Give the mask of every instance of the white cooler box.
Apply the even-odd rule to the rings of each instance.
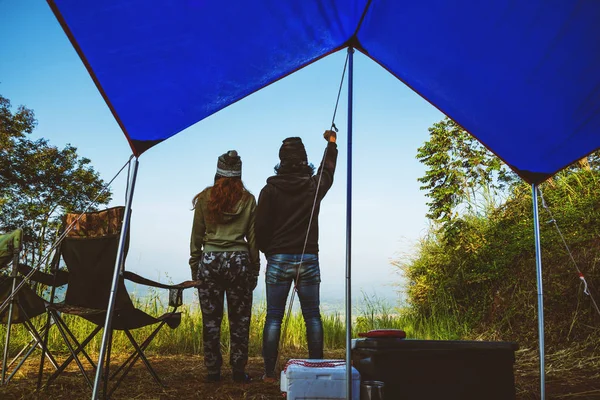
[[[315,360],[291,359],[281,373],[280,387],[282,391],[287,393],[287,400],[316,400],[325,399],[329,400],[340,399],[346,400],[346,369],[345,360]],[[360,400],[360,373],[352,366],[352,400]]]

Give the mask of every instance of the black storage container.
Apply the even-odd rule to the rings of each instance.
[[[361,373],[361,380],[376,380],[385,382],[384,392],[386,400],[467,399],[490,400],[515,400],[515,391],[513,365],[515,360],[514,353],[518,346],[513,342],[444,341],[415,340],[386,338],[356,339],[352,354],[353,365]]]

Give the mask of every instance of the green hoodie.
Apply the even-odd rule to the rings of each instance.
[[[259,268],[259,254],[255,239],[255,234],[254,230],[256,202],[255,197],[247,191],[232,212],[224,213],[223,223],[215,224],[206,221],[208,199],[210,198],[211,188],[206,188],[199,196],[196,203],[191,237],[190,250],[191,256],[189,262],[191,268],[196,270],[201,261],[202,252],[247,251],[249,254],[251,265],[255,269],[254,273],[258,276]]]

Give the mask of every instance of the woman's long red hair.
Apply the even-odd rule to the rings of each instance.
[[[223,222],[223,213],[235,211],[236,206],[242,198],[246,196],[248,192],[245,188],[240,178],[227,178],[223,177],[216,180],[214,185],[206,189],[194,197],[192,202],[194,209],[197,205],[198,199],[200,195],[210,189],[210,196],[208,200],[207,209],[206,221],[212,223],[219,223]]]

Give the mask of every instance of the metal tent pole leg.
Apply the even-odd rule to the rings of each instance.
[[[353,60],[354,48],[349,46],[348,51],[348,117],[347,152],[347,189],[346,230],[346,385],[347,383],[346,400],[352,400],[352,378],[351,355],[352,329],[351,309],[352,305],[351,296],[351,256],[352,210],[352,130],[353,126],[352,123],[353,117],[352,113],[353,107]]]
[[[115,265],[111,290],[108,306],[98,361],[97,365],[95,378],[92,396],[92,400],[98,399],[98,395],[101,385],[103,366],[103,361],[105,357],[107,349],[108,341],[111,331],[111,327],[118,285],[123,266],[125,259],[125,248],[131,213],[131,208],[139,163],[137,156],[133,161],[134,165],[128,192],[119,243],[117,257]]]
[[[539,218],[538,211],[537,185],[533,183],[532,188],[533,211],[534,221],[534,226],[536,258],[537,284],[538,306],[538,323],[539,343],[540,365],[540,388],[541,400],[545,400],[545,360],[544,337],[544,319],[543,296],[542,273],[541,248],[540,243]]]

